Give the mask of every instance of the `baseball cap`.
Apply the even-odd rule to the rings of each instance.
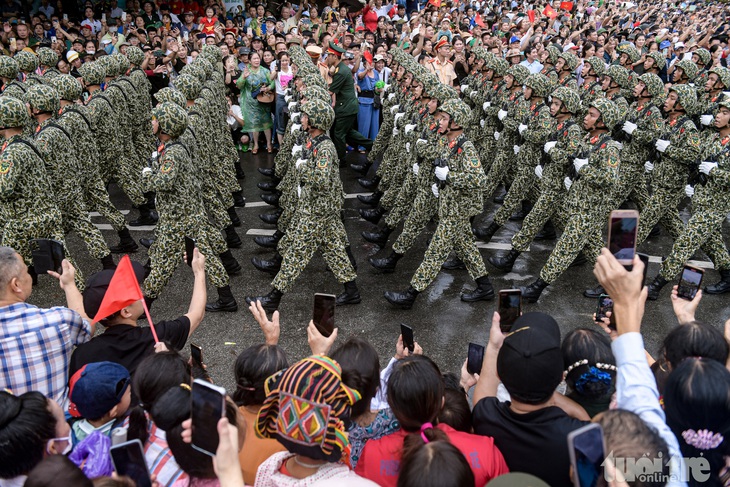
[[[87,316],[94,317],[98,311],[115,271],[114,269],[107,269],[99,272],[89,277],[86,284],[86,288],[83,293],[83,303]],[[142,264],[132,260],[132,267],[139,284],[142,285],[145,277],[145,270]]]
[[[521,40],[520,38],[516,36],[512,36],[510,39],[509,43],[521,42]]]
[[[271,22],[275,24],[276,24],[277,21],[275,17],[271,16],[269,16],[265,18],[265,22]]]
[[[659,48],[661,50],[668,48],[671,46],[671,42],[667,40],[665,40],[661,42]]]
[[[674,49],[682,48],[686,47],[684,43],[680,41],[681,42],[677,42],[674,47],[676,48]]]
[[[238,55],[248,55],[250,54],[250,50],[249,48],[244,46],[245,47],[241,47],[238,51]]]
[[[73,50],[69,50],[66,55],[67,59],[68,62],[72,62],[79,58],[79,54],[77,51]]]
[[[507,391],[517,399],[529,403],[540,403],[548,399],[562,380],[563,362],[560,344],[560,331],[557,322],[550,316],[544,313],[532,312],[523,315],[515,321],[511,331],[505,338],[497,359],[497,372]]]
[[[376,62],[381,61],[385,59],[382,54],[378,54],[373,57],[373,61]]]
[[[130,383],[130,374],[124,366],[111,362],[105,361],[86,364],[77,371],[69,380],[69,398],[71,402],[69,406],[69,415],[94,420],[102,417],[121,401]]]

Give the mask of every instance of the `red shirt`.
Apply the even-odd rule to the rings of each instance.
[[[368,4],[363,10],[362,20],[365,25],[365,27],[368,31],[373,32],[377,29],[378,15]]]
[[[494,444],[494,440],[490,437],[460,432],[445,424],[440,424],[435,427],[447,434],[451,443],[459,449],[465,456],[471,467],[475,477],[475,487],[481,487],[488,483],[491,479],[509,472],[507,465],[501,453]],[[397,483],[403,442],[407,432],[400,430],[379,439],[367,441],[355,469],[355,473],[385,487],[395,487]]]

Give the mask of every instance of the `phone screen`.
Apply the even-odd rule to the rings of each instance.
[[[334,322],[335,304],[336,296],[328,294],[322,294],[318,293],[314,295],[313,317],[312,319],[319,332],[325,337],[329,337],[334,330]]]
[[[703,276],[703,270],[685,265],[680,280],[678,287],[678,297],[689,301],[693,300],[701,284]]]
[[[467,372],[470,374],[480,373],[482,368],[483,359],[484,359],[485,348],[484,346],[472,343],[469,343],[468,349],[467,364]]]
[[[195,364],[201,367],[202,367],[203,362],[202,355],[202,348],[198,345],[193,343],[192,342],[190,346],[191,350],[191,357],[194,363]]]
[[[499,303],[500,327],[503,333],[507,333],[511,331],[512,326],[516,320],[520,317],[521,313],[522,295],[521,290],[517,289],[510,289],[508,290],[503,290],[499,292]]]
[[[49,239],[35,239],[33,242],[32,257],[34,269],[38,275],[45,274],[50,270],[62,274],[62,262],[65,257],[65,251],[62,243],[58,241]]]
[[[635,252],[636,242],[636,238],[638,227],[638,213],[632,210],[628,211],[615,211],[611,213],[609,224],[609,250],[623,266],[632,265]]]
[[[212,456],[215,456],[219,441],[217,426],[219,420],[223,417],[225,405],[225,390],[200,379],[196,379],[193,384],[192,391],[192,445],[195,449]]]
[[[606,313],[613,310],[613,302],[611,298],[607,294],[603,294],[598,297],[598,302],[596,314],[596,320],[598,321],[606,317]]]
[[[194,256],[195,242],[194,240],[188,237],[185,237],[185,243],[186,261],[188,266],[192,266],[193,256]]]
[[[411,327],[402,323],[400,326],[401,330],[401,334],[404,348],[407,348],[411,354],[414,350],[415,345],[413,331]]]
[[[603,475],[602,467],[605,457],[603,431],[599,424],[593,423],[572,432],[568,436],[569,452],[573,469],[573,483],[575,487],[595,487],[600,479]]]
[[[110,453],[114,468],[118,475],[130,477],[137,487],[151,487],[151,483],[141,442],[138,440],[133,440],[110,447]]]

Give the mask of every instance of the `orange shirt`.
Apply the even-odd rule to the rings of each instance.
[[[250,412],[242,405],[239,409],[244,417],[246,426],[246,437],[242,448],[239,453],[239,457],[245,485],[254,485],[257,471],[259,466],[274,453],[286,451],[285,447],[277,441],[273,439],[264,439],[257,437],[255,430],[255,426],[258,414]]]

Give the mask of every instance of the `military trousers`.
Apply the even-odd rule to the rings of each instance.
[[[335,146],[339,160],[344,161],[346,154],[346,144],[349,141],[353,147],[361,146],[367,149],[372,149],[373,141],[366,138],[355,129],[357,113],[350,115],[336,115],[332,130],[332,140]]]

